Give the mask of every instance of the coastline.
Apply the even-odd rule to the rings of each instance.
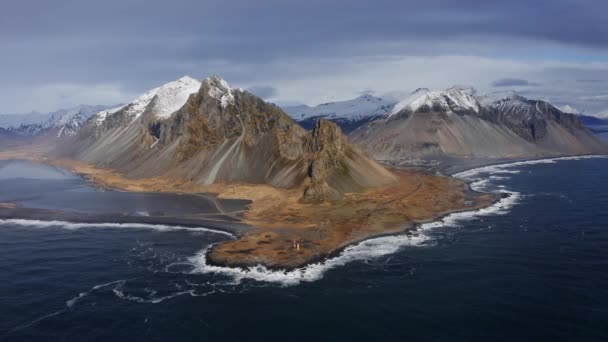
[[[401,235],[414,234],[425,225],[440,222],[451,215],[456,214],[470,213],[474,214],[484,209],[490,208],[505,199],[512,195],[505,193],[500,196],[496,197],[494,201],[488,205],[482,206],[475,208],[467,208],[459,210],[450,211],[442,213],[435,217],[408,223],[399,229],[367,236],[358,240],[347,241],[343,245],[338,247],[326,254],[321,254],[302,265],[290,267],[273,266],[263,265],[246,265],[248,264],[227,266],[220,263],[214,263],[209,254],[213,248],[206,249],[205,253],[208,265],[212,266],[248,269],[257,266],[262,266],[270,271],[289,272],[304,268],[316,264],[321,264],[330,259],[338,257],[349,248],[371,240],[387,237],[392,237]]]
[[[209,248],[206,252],[207,262],[212,266],[245,268],[262,266],[269,270],[280,270],[289,271],[319,263],[323,263],[341,254],[347,249],[370,240],[398,235],[403,235],[412,232],[413,234],[424,225],[442,221],[451,215],[462,213],[474,214],[495,205],[503,200],[505,196],[494,196],[492,201],[479,204],[472,207],[453,208],[442,212],[438,212],[427,218],[405,222],[399,226],[387,226],[384,230],[368,232],[365,236],[360,236],[356,238],[342,240],[340,244],[335,244],[332,249],[323,253],[318,253],[302,262],[294,264],[286,265],[258,262],[252,263],[247,260],[243,264],[217,262],[210,255],[218,247]],[[64,213],[62,217],[67,218],[66,222],[73,220],[83,222],[88,219],[88,223],[115,223],[177,225],[188,227],[196,227],[205,226],[212,230],[218,230],[231,233],[238,238],[249,236],[255,230],[260,231],[264,230],[256,227],[252,230],[239,230],[227,224],[200,220],[189,220],[177,217],[143,217],[137,216],[114,218],[108,216],[95,218],[77,217]],[[508,161],[502,160],[453,173],[451,177],[456,177],[460,174],[487,167],[519,163],[562,159],[600,156],[604,155],[579,155],[577,156],[566,156]],[[34,219],[43,218],[48,220],[48,213],[33,213],[30,209],[1,207],[0,213],[7,211],[13,211],[11,219],[21,219],[20,215],[24,213]],[[116,189],[110,184],[102,182],[99,178],[89,178],[87,173],[81,173],[74,169],[68,168],[73,172],[83,177],[94,184],[101,185],[107,188]],[[46,160],[32,160],[32,158],[13,158],[37,162],[58,167],[66,167],[50,163]],[[467,187],[469,191],[479,194],[488,195],[480,192],[470,187],[471,181],[466,181]],[[0,214],[0,216],[7,218],[6,213]],[[119,191],[134,191],[127,189],[123,190],[117,189]]]

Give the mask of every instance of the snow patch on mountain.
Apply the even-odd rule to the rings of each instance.
[[[561,111],[565,113],[576,114],[580,114],[581,112],[577,109],[569,105],[565,105],[557,108],[561,110]]]
[[[117,112],[126,107],[126,104],[121,106],[110,109],[101,111],[96,113],[90,118],[89,122],[96,126],[98,126],[109,116]]]
[[[209,89],[208,94],[212,97],[216,99],[220,100],[222,107],[226,108],[229,104],[234,103],[234,99],[233,90],[227,81],[216,75],[215,75],[206,79],[209,85]]]
[[[354,99],[345,101],[325,103],[314,107],[310,107],[305,105],[291,106],[282,107],[292,118],[298,121],[302,121],[310,118],[321,117],[331,120],[336,119],[343,119],[355,121],[369,117],[382,115],[389,111],[395,103],[393,102],[367,94],[365,94]]]
[[[41,113],[33,111],[29,113],[11,114],[0,114],[0,128],[4,128],[7,129],[13,127],[18,127],[22,125],[40,124],[47,120],[51,117],[53,113]]]
[[[139,118],[143,113],[152,100],[156,95],[160,89],[160,87],[157,87],[150,90],[138,97],[128,104],[123,108],[126,116],[130,118],[132,122]]]
[[[90,123],[95,126],[99,126],[110,116],[122,110],[132,123],[137,120],[146,110],[150,111],[156,119],[162,120],[166,119],[185,104],[191,94],[196,93],[202,84],[197,80],[188,76],[185,76],[177,80],[170,82],[150,90],[136,98],[126,105],[98,112],[91,118]]]
[[[420,88],[413,92],[407,97],[395,105],[389,114],[389,117],[405,110],[416,112],[424,108],[439,110],[446,112],[470,111],[479,112],[480,105],[475,96],[476,92],[474,88],[466,86],[455,86],[444,91],[431,91],[425,88]]]
[[[485,94],[479,98],[479,100],[482,106],[492,109],[497,112],[508,113],[525,113],[528,117],[532,117],[535,113],[540,112],[539,107],[539,102],[530,100],[512,91],[508,91],[504,92],[497,92]]]
[[[184,76],[176,81],[168,83],[160,87],[156,93],[156,97],[152,103],[151,109],[157,119],[166,119],[185,104],[191,94],[196,93],[199,89],[202,83],[197,80],[188,76]]]
[[[487,93],[479,97],[479,102],[484,106],[488,106],[495,105],[502,102],[514,102],[527,100],[522,96],[513,91],[500,91],[496,92]]]

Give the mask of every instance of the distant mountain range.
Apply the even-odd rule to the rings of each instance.
[[[578,117],[585,126],[586,126],[593,132],[601,138],[606,141],[608,141],[608,119],[595,117],[593,116],[579,115]]]
[[[608,133],[608,120],[570,113],[571,107],[558,108],[544,101],[529,99],[512,92],[505,92],[480,95],[471,87],[459,86],[437,91],[420,88],[396,102],[367,94],[351,100],[326,103],[313,107],[302,105],[283,108],[289,115],[276,106],[265,102],[249,92],[231,87],[221,78],[215,76],[200,82],[187,76],[150,90],[125,105],[111,106],[79,106],[45,114],[31,113],[18,120],[16,115],[0,115],[0,122],[7,125],[0,133],[5,140],[15,136],[61,138],[70,142],[62,145],[62,154],[101,166],[115,168],[133,176],[148,176],[168,173],[206,184],[236,181],[271,184],[282,188],[305,184],[312,189],[307,194],[320,193],[319,198],[388,182],[392,179],[389,173],[364,154],[388,164],[405,165],[432,160],[484,158],[517,158],[596,153],[606,153],[606,144],[597,138]],[[339,168],[345,168],[348,181],[338,181],[335,175]],[[349,144],[342,136],[342,131],[348,134],[348,140],[360,146],[362,150]]]
[[[435,92],[422,87],[396,103],[367,95],[348,101],[327,103],[314,107],[303,106],[285,107],[292,117],[305,127],[309,127],[319,118],[324,118],[335,122],[348,132],[350,140],[360,145],[374,157],[384,162],[395,164],[452,158],[513,158],[606,152],[606,147],[585,125],[598,132],[597,126],[604,120],[567,113],[546,102],[528,99],[513,92],[504,92],[479,95],[473,87],[457,86],[445,90]]]
[[[13,127],[18,127],[22,125],[37,124],[41,123],[47,120],[53,113],[47,113],[29,112],[31,113],[9,114],[0,114],[0,128],[7,129]]]
[[[283,107],[283,109],[303,127],[307,129],[312,129],[318,119],[323,118],[335,122],[347,133],[368,122],[376,118],[385,114],[392,109],[395,103],[375,96],[365,94],[354,99],[346,101],[325,103],[314,107],[310,107],[305,105]]]
[[[55,137],[64,137],[76,134],[80,128],[89,117],[98,112],[107,109],[112,106],[96,105],[98,106],[81,105],[66,109],[61,109],[55,112],[43,114],[35,113],[30,114],[0,115],[0,120],[4,119],[4,128],[15,135],[32,137],[36,136],[47,135]],[[24,119],[17,119],[20,115],[24,115]]]
[[[583,115],[581,114],[578,116],[582,123],[588,126],[603,125],[608,125],[608,119],[604,118],[600,118],[593,116]]]
[[[529,99],[514,93],[496,93],[477,97],[475,89],[468,87],[455,87],[442,91],[418,90],[396,105],[391,112],[359,128],[351,133],[351,139],[362,146],[377,159],[393,163],[401,163],[419,159],[440,159],[444,157],[459,158],[515,158],[575,154],[602,153],[606,151],[606,146],[582,124],[577,115],[564,113],[557,108],[543,101]]]

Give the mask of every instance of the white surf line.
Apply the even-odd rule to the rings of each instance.
[[[443,219],[419,225],[417,229],[408,233],[369,239],[345,248],[338,256],[330,258],[324,261],[288,271],[280,270],[271,270],[263,266],[250,267],[246,269],[208,265],[206,255],[210,246],[188,259],[195,268],[189,273],[216,274],[232,278],[234,284],[238,284],[247,279],[255,281],[277,283],[283,286],[293,286],[305,282],[311,282],[321,279],[328,270],[344,265],[353,261],[367,260],[395,253],[405,246],[422,246],[431,238],[424,232],[433,228],[454,226],[463,221],[471,220],[481,216],[500,215],[508,213],[510,208],[516,204],[519,198],[519,193],[507,191],[502,191],[510,195],[501,199],[492,205],[478,210],[454,213],[447,215]]]
[[[97,285],[93,287],[88,291],[79,293],[79,295],[67,301],[66,302],[66,306],[69,308],[73,307],[75,304],[83,298],[88,296],[95,291],[108,286],[116,284],[123,284],[127,281],[125,280],[118,280],[110,282],[103,284]]]
[[[503,170],[507,168],[525,165],[548,164],[552,164],[559,161],[574,160],[599,159],[608,158],[608,155],[583,155],[581,156],[573,156],[539,159],[523,161],[492,165],[475,168],[457,173],[451,176],[457,178],[468,179],[481,173],[517,173],[518,171]]]
[[[409,233],[369,239],[346,248],[337,256],[318,263],[288,271],[276,270],[271,270],[263,266],[253,267],[246,269],[208,265],[206,255],[210,246],[188,259],[195,268],[190,273],[217,274],[232,278],[234,285],[246,279],[263,282],[279,283],[283,286],[290,286],[297,285],[303,282],[311,282],[321,279],[324,273],[331,269],[341,266],[353,261],[370,259],[395,253],[400,249],[407,246],[421,246],[431,238],[425,234],[426,230],[441,227],[451,227],[456,226],[461,222],[475,219],[479,217],[507,214],[511,208],[517,204],[521,197],[520,193],[503,189],[496,190],[496,193],[509,195],[487,207],[476,210],[452,213],[439,220],[420,225],[416,230]],[[483,173],[516,174],[520,171],[503,169],[523,165],[546,164],[564,160],[576,160],[598,158],[608,158],[605,154],[584,156],[560,157],[509,163],[482,167],[461,172],[453,176],[473,181],[470,185],[474,190],[480,190],[493,179],[488,178],[482,179],[473,177]]]
[[[106,228],[129,229],[148,229],[160,231],[177,231],[181,230],[199,232],[205,232],[224,235],[234,239],[235,235],[226,231],[212,229],[201,227],[188,227],[176,225],[151,224],[139,223],[77,223],[73,222],[52,220],[48,221],[24,219],[0,219],[0,225],[13,225],[25,227],[44,228],[57,227],[69,230],[92,228]]]
[[[188,294],[192,297],[200,297],[209,295],[216,292],[214,290],[203,293],[196,293],[195,289],[185,290],[169,294],[165,296],[159,297],[154,297],[146,298],[132,295],[124,293],[124,288],[126,281],[117,284],[112,290],[116,297],[123,300],[127,300],[143,304],[157,304],[169,299],[177,297]],[[153,291],[150,296],[152,296],[157,292]]]

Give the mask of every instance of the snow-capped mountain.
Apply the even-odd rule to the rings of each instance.
[[[214,75],[207,79],[206,81],[209,85],[208,95],[220,101],[222,108],[226,108],[230,104],[234,104],[235,98],[233,92],[236,91],[240,91],[240,89],[232,89],[228,82],[216,75]]]
[[[23,136],[29,136],[50,135],[58,137],[62,137],[74,135],[93,114],[108,108],[108,106],[100,105],[94,106],[82,105],[66,109],[61,109],[55,112],[48,113],[48,118],[42,122],[26,124],[22,124],[19,126],[8,128],[12,133]]]
[[[323,118],[334,122],[341,126],[344,131],[350,131],[374,118],[385,114],[394,106],[394,102],[370,95],[366,94],[353,99],[345,101],[325,103],[314,107],[310,107],[305,105],[282,107],[288,114],[306,128],[311,129],[319,118]]]
[[[44,122],[51,117],[53,113],[41,113],[33,111],[29,113],[13,114],[0,114],[0,128],[4,128],[7,129],[13,127],[18,127],[22,125],[37,124]]]
[[[530,100],[512,91],[507,91],[503,92],[496,92],[485,94],[479,97],[479,101],[482,106],[488,109],[492,109],[494,111],[502,113],[519,113],[520,116],[524,114],[528,116],[532,115],[537,111],[536,104],[539,103],[547,104],[549,103],[534,100]]]
[[[402,112],[432,112],[460,113],[470,111],[475,112],[479,112],[479,103],[475,96],[476,92],[474,88],[465,86],[456,86],[443,91],[431,91],[426,88],[420,88],[394,106],[388,115],[390,117]]]
[[[606,153],[608,147],[581,123],[578,115],[565,113],[556,107],[544,101],[528,99],[513,92],[492,93],[478,96],[473,88],[457,86],[443,91],[431,91],[427,89],[419,89],[399,102],[389,113],[362,126],[350,134],[351,140],[358,143],[377,159],[392,163],[408,163],[421,159],[437,161],[447,158],[512,158],[593,153]]]
[[[97,126],[103,123],[107,117],[111,116],[117,112],[121,112],[123,117],[131,122],[137,120],[144,112],[148,112],[154,119],[161,120],[167,119],[173,113],[179,109],[187,100],[190,95],[197,92],[200,87],[201,83],[197,80],[188,76],[185,76],[177,80],[152,89],[146,92],[125,105],[112,108],[97,112],[89,121],[89,124]]]

